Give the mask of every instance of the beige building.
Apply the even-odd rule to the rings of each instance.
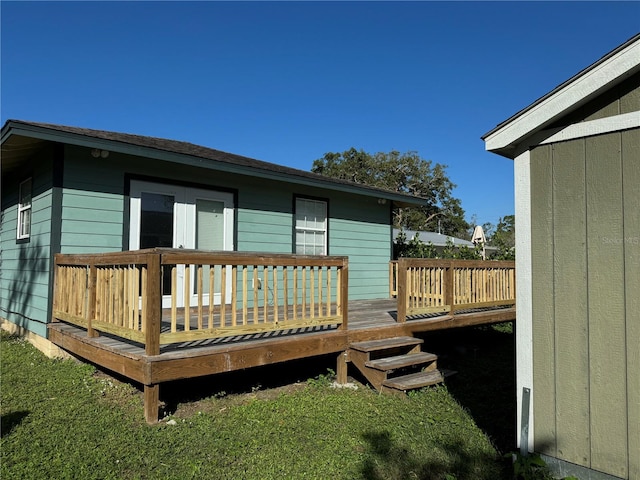
[[[640,479],[640,34],[620,46],[483,136],[487,150],[514,160],[516,210],[518,437],[521,445],[539,453],[558,474],[594,479]],[[526,409],[528,391],[531,396],[530,409]]]

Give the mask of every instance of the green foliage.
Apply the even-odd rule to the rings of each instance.
[[[508,215],[499,219],[498,224],[495,228],[492,224],[485,224],[483,229],[490,234],[487,239],[488,245],[497,247],[498,251],[490,255],[490,259],[497,260],[515,260],[515,215]]]
[[[472,249],[466,246],[456,247],[451,239],[447,239],[446,245],[440,252],[431,242],[427,243],[422,242],[419,238],[419,232],[408,242],[406,240],[406,235],[401,231],[394,242],[394,259],[402,257],[411,258],[428,258],[476,260],[482,259],[481,251],[481,247],[477,246]]]
[[[3,334],[0,352],[2,383],[2,437],[0,441],[0,479],[197,479],[201,478],[232,479],[320,478],[359,479],[483,480],[507,478],[494,448],[469,414],[444,387],[425,389],[408,398],[380,395],[368,389],[336,389],[326,387],[333,372],[318,376],[318,382],[269,398],[259,398],[264,389],[241,396],[212,396],[197,402],[198,410],[189,409],[186,415],[179,408],[172,417],[176,424],[146,425],[143,420],[142,395],[138,390],[96,372],[93,367],[72,361],[58,361],[47,359],[29,344]]]
[[[325,388],[331,385],[335,380],[335,371],[331,369],[327,369],[327,374],[320,374],[314,378],[307,380],[307,384],[314,387],[321,388]]]
[[[469,228],[459,199],[452,196],[452,192],[455,186],[446,174],[446,166],[423,159],[415,152],[401,153],[397,151],[386,153],[381,152],[373,154],[352,148],[344,152],[328,153],[313,162],[311,171],[325,176],[347,180],[357,183],[421,197],[427,200],[427,206],[396,209],[394,213],[394,227],[418,230],[428,230],[440,221],[442,229],[450,235],[457,236]]]
[[[401,257],[414,258],[437,258],[437,251],[435,247],[432,243],[425,243],[419,240],[419,232],[408,242],[406,240],[406,234],[401,231],[396,239],[394,246],[394,258],[396,259]]]
[[[519,452],[515,453],[510,453],[505,455],[505,458],[512,459],[513,463],[514,480],[554,480],[555,477],[551,474],[545,461],[536,453],[530,453],[526,455],[523,455]],[[579,480],[576,476],[569,476],[567,477],[563,477],[562,480]]]
[[[539,454],[531,453],[532,454],[523,455],[519,453],[510,453],[505,455],[506,458],[513,458],[513,465],[514,479],[519,480],[552,480],[553,478],[548,471],[546,464]]]

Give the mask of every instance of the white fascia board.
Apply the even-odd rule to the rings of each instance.
[[[569,110],[626,74],[629,74],[640,66],[640,41],[638,41],[604,61],[536,105],[500,128],[485,138],[485,150],[494,151],[517,145],[523,138],[557,118]]]

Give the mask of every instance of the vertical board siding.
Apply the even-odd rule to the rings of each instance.
[[[634,112],[640,112],[640,85],[629,92],[620,97],[620,113],[623,114]],[[640,83],[640,81],[637,82]]]
[[[622,240],[624,236],[621,180],[620,133],[613,133],[585,139],[586,168],[587,238],[588,279],[589,383],[590,398],[591,468],[623,477],[627,474],[627,453],[626,366],[624,296],[624,248]]]
[[[640,358],[640,157],[640,129],[635,129],[538,147],[531,151],[531,224],[533,324],[534,428],[536,450],[569,462],[622,478],[640,479]]]
[[[556,444],[555,361],[556,348],[555,339],[553,237],[553,208],[552,145],[537,147],[531,154],[531,189],[535,199],[531,207],[532,302],[533,356],[534,379],[533,402],[535,441],[534,447],[536,451],[553,456],[557,455]]]
[[[626,131],[621,133],[623,206],[624,214],[624,240],[623,244],[625,265],[624,274],[625,289],[624,298],[626,322],[626,354],[628,429],[627,435],[628,449],[628,478],[633,479],[640,479],[640,423],[640,207],[640,129]]]
[[[558,347],[555,354],[557,453],[564,459],[580,465],[589,465],[589,402],[588,363],[587,284],[585,177],[585,165],[584,140],[554,144],[553,150],[554,280],[554,291],[555,343]]]

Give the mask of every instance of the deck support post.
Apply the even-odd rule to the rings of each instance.
[[[147,423],[152,424],[157,423],[159,419],[159,384],[154,384],[152,385],[144,385],[144,409],[145,419]]]
[[[339,354],[337,358],[336,375],[336,382],[341,385],[347,383],[347,371],[348,355],[348,351],[344,351]]]

